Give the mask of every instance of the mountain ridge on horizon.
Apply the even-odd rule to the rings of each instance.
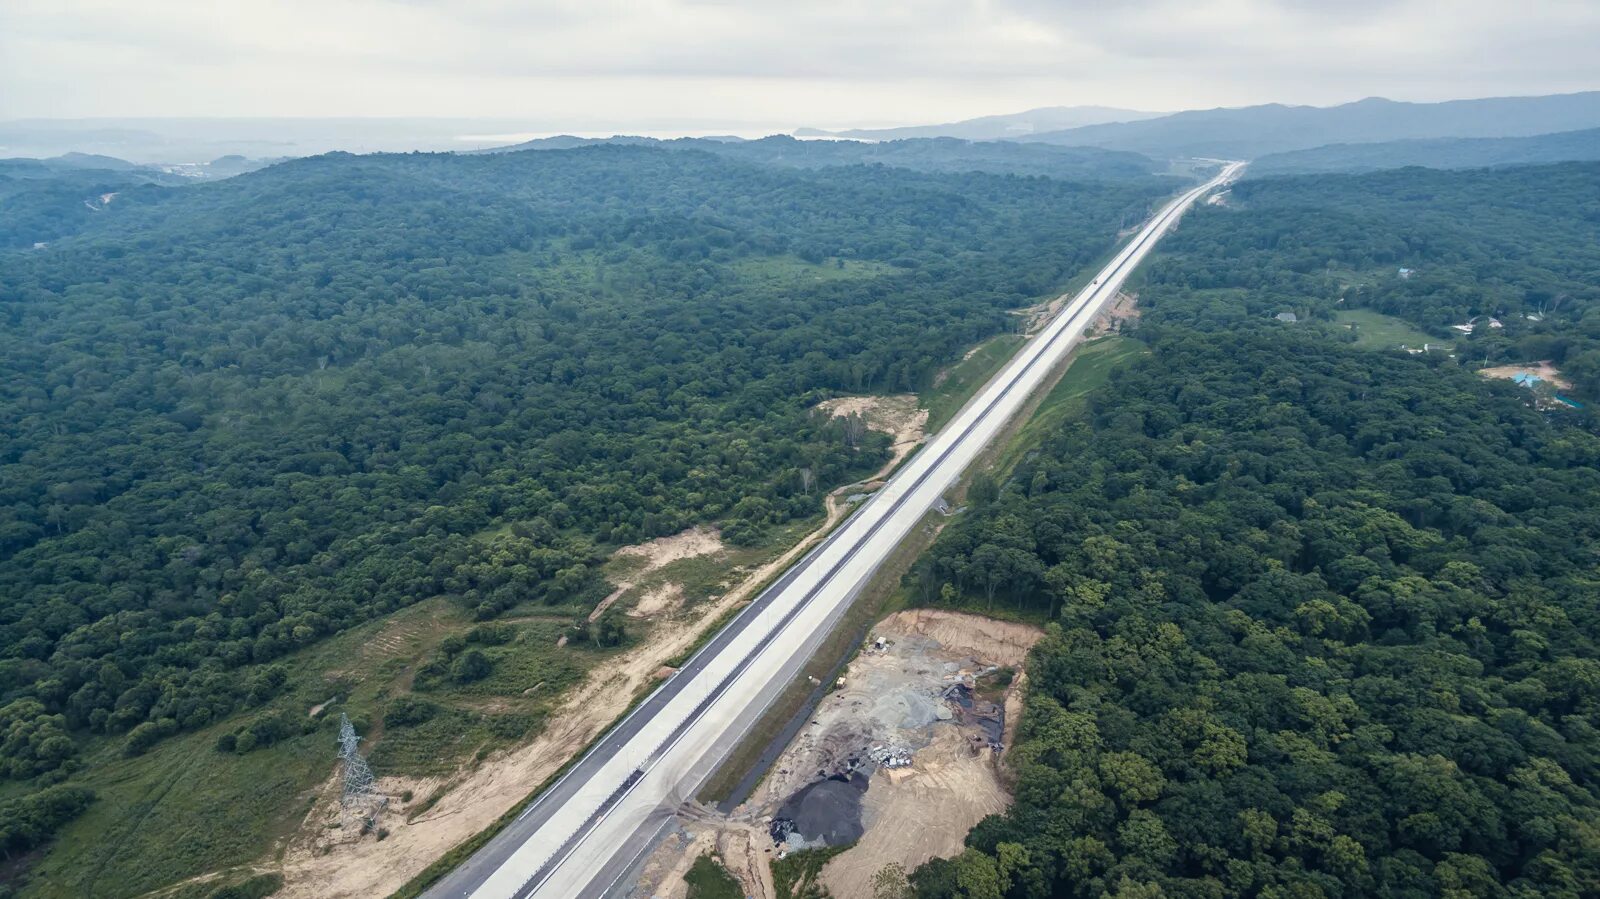
[[[1090,104],[1086,105],[1038,107],[1015,113],[992,114],[940,124],[892,126],[877,128],[824,129],[809,127],[796,128],[792,133],[797,137],[826,137],[860,140],[889,140],[934,137],[953,137],[971,140],[1004,140],[1032,133],[1107,123],[1144,120],[1168,114]]]
[[[1090,125],[1021,137],[1020,141],[1132,151],[1156,157],[1206,157],[1251,158],[1330,145],[1444,138],[1485,138],[1524,137],[1600,127],[1600,90],[1552,95],[1473,98],[1424,103],[1373,97],[1327,107],[1277,103],[1183,111],[1158,118],[1133,122]]]

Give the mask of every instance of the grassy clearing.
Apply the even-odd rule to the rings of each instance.
[[[1351,309],[1335,312],[1336,321],[1356,334],[1356,346],[1371,349],[1396,349],[1402,344],[1412,347],[1421,347],[1424,343],[1445,344],[1447,340],[1431,336],[1400,319],[1370,310]]]
[[[334,736],[339,712],[347,712],[368,741],[369,759],[380,776],[443,775],[498,748],[524,741],[537,734],[566,690],[624,648],[601,650],[583,643],[555,646],[561,636],[590,606],[522,604],[502,616],[512,635],[499,644],[468,644],[488,657],[492,667],[487,677],[467,683],[418,674],[447,638],[465,638],[478,623],[445,599],[425,601],[333,638],[283,660],[292,677],[284,693],[266,707],[234,716],[206,730],[172,737],[141,758],[121,758],[121,740],[108,740],[94,750],[93,774],[84,781],[100,798],[35,867],[23,896],[62,899],[92,895],[109,899],[142,894],[203,873],[271,859],[297,830],[334,772]],[[688,606],[721,594],[740,577],[733,569],[751,570],[781,553],[818,524],[815,519],[775,529],[770,545],[675,561],[653,573],[637,590],[668,580],[682,585]],[[217,752],[217,740],[259,716],[284,711],[304,720],[309,731],[245,754]],[[412,695],[438,707],[430,718],[404,726],[384,727],[384,708],[401,695]],[[333,699],[314,723],[307,712]],[[645,625],[630,621],[628,629],[641,634]]]
[[[934,433],[944,426],[981,387],[1008,361],[1021,345],[1023,338],[1014,334],[1004,334],[995,337],[981,344],[967,357],[950,368],[937,385],[919,396],[919,404],[929,410],[928,431]]]
[[[283,887],[283,878],[275,872],[250,876],[238,881],[229,881],[225,878],[207,882],[191,884],[163,894],[160,899],[262,899],[275,893]]]
[[[696,859],[684,878],[687,885],[687,899],[744,899],[745,893],[738,882],[714,856],[703,855]]]
[[[1113,369],[1148,353],[1147,347],[1135,339],[1117,336],[1108,336],[1081,345],[1072,354],[1066,370],[1057,382],[1039,402],[1036,409],[1018,426],[1016,435],[997,455],[994,467],[998,475],[1003,476],[1009,473],[1021,459],[1071,418],[1083,413],[1086,394],[1107,382]]]
[[[33,868],[21,897],[117,897],[138,895],[187,877],[253,860],[297,826],[312,803],[316,787],[330,774],[335,732],[329,727],[242,756],[215,752],[215,734],[204,732],[173,738],[146,756],[98,767],[84,781],[99,797],[84,816],[64,830],[52,851]]]
[[[422,775],[447,772],[485,749],[505,745],[535,733],[561,690],[609,654],[581,646],[556,648],[561,623],[542,620],[515,625],[515,636],[503,645],[481,648],[494,664],[490,676],[469,685],[450,684],[415,694],[440,707],[431,719],[407,727],[382,728],[383,710],[394,697],[410,692],[416,670],[448,636],[465,636],[476,623],[445,600],[429,600],[362,626],[283,660],[291,679],[283,694],[261,709],[238,714],[207,729],[170,738],[142,757],[121,758],[121,741],[109,740],[98,746],[84,781],[99,797],[83,817],[66,828],[53,848],[33,869],[21,896],[45,899],[92,896],[108,899],[142,894],[203,873],[255,862],[277,853],[300,825],[334,772],[335,734],[339,712],[346,712],[370,740],[370,758],[379,775]],[[259,717],[281,712],[302,723],[303,732],[247,753],[217,751],[217,739]],[[333,699],[315,721],[308,710]],[[529,696],[523,693],[542,679],[547,684]]]

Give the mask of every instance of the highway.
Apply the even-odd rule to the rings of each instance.
[[[739,615],[492,840],[427,892],[428,899],[570,899],[603,896],[624,877],[666,824],[791,679],[883,561],[965,471],[1081,338],[1083,330],[1181,214],[1205,193],[1236,177],[1243,163],[1229,163],[1216,178],[1169,201],[1114,257],[960,412],[855,513],[751,603]]]

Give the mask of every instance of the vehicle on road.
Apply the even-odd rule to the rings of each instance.
[[[975,460],[1082,337],[1085,328],[1178,217],[1202,195],[1236,177],[1243,164],[1235,162],[1210,181],[1168,202],[1113,258],[970,402],[845,523],[775,582],[602,740],[499,834],[426,894],[435,898],[505,899],[594,897],[608,894],[670,823],[672,811],[697,789],[817,648],[882,562]]]

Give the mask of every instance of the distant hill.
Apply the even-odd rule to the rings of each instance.
[[[563,150],[595,145],[658,145],[665,142],[656,138],[628,135],[616,135],[602,138],[584,137],[564,134],[549,137],[537,138],[511,145],[474,150],[460,151],[461,155],[492,154],[530,150]]]
[[[140,166],[115,157],[74,152],[42,159],[21,157],[0,159],[0,175],[12,177],[46,177],[65,172],[88,171],[117,172],[133,172],[141,170]]]
[[[161,166],[138,165],[114,157],[93,154],[69,153],[45,159],[23,158],[0,159],[0,250],[29,248],[70,237],[101,225],[112,205],[119,211],[129,206],[165,201],[171,194],[155,187],[177,187],[228,178],[273,164],[274,160],[249,159],[239,156],[225,156],[208,163]]]
[[[135,164],[112,156],[74,152],[69,152],[52,158],[41,160],[46,166],[59,170],[76,169],[88,169],[114,171],[132,171],[140,167]]]
[[[1464,100],[1435,103],[1413,103],[1374,98],[1334,107],[1285,106],[1277,104],[1239,108],[1190,111],[1138,122],[1095,125],[1035,135],[1022,139],[1069,146],[1089,146],[1132,151],[1159,158],[1182,157],[1252,158],[1339,143],[1365,143],[1450,137],[1517,137],[1600,127],[1600,91],[1565,95]]]
[[[1414,166],[1442,169],[1464,169],[1574,161],[1600,160],[1600,128],[1524,137],[1498,138],[1446,138],[1396,141],[1366,144],[1339,144],[1266,156],[1256,160],[1246,171],[1248,176],[1334,172],[1365,172]]]
[[[1060,106],[1033,109],[1018,113],[986,116],[952,123],[875,129],[855,129],[832,131],[810,128],[799,128],[794,135],[801,137],[834,137],[859,140],[895,140],[913,138],[951,137],[972,140],[1016,139],[1032,134],[1113,122],[1129,122],[1153,118],[1163,114],[1099,106]]]
[[[544,138],[486,152],[511,152],[527,150],[562,150],[601,144],[646,145],[672,150],[696,150],[755,164],[803,168],[817,168],[846,165],[877,164],[920,171],[948,173],[970,171],[1055,177],[1071,180],[1128,180],[1146,177],[1163,168],[1146,156],[1125,151],[996,141],[970,141],[951,138],[908,139],[873,143],[849,140],[800,140],[783,134],[755,140],[731,140],[724,138],[689,138],[666,140],[629,136],[595,139],[564,136]]]
[[[97,225],[112,202],[127,204],[129,196],[161,179],[161,174],[133,169],[121,170],[103,166],[80,166],[81,159],[61,163],[58,158],[46,160],[26,159],[0,159],[0,251],[44,244],[70,236]]]

